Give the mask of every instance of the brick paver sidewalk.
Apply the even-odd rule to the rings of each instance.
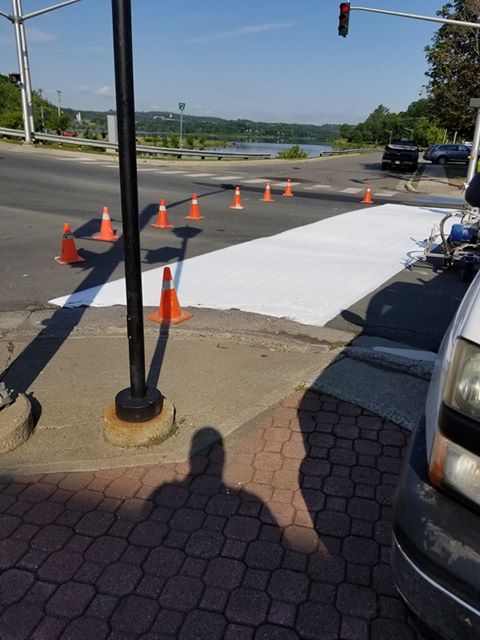
[[[83,473],[64,473],[1,480],[0,506],[0,640],[158,640],[167,638],[217,640],[294,640],[413,640],[417,636],[407,623],[405,609],[392,584],[389,561],[391,502],[407,439],[407,432],[357,407],[309,392],[295,393],[262,418],[192,456],[190,463]],[[214,433],[210,427],[198,433],[196,444]]]

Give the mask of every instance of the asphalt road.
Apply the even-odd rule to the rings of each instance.
[[[263,161],[213,161],[179,162],[139,161],[139,197],[142,268],[147,269],[169,262],[210,252],[231,245],[275,234],[362,207],[360,201],[367,184],[371,184],[375,194],[375,202],[415,203],[415,196],[405,191],[408,175],[380,171],[380,153],[355,156],[287,162]],[[113,246],[88,239],[98,231],[102,207],[107,204],[117,229],[121,226],[118,168],[113,157],[71,152],[47,151],[2,143],[0,147],[0,237],[2,288],[1,311],[43,308],[50,298],[124,276],[121,242]],[[400,274],[330,322],[329,326],[389,337],[427,348],[436,348],[466,288],[456,272],[436,272],[430,265],[422,264]],[[59,267],[52,258],[60,252],[62,226],[65,221],[70,223],[86,263],[75,267]],[[283,188],[272,186],[274,207],[259,202],[265,185],[260,179],[269,179],[273,184],[288,177],[294,182],[295,199],[281,198]],[[150,227],[155,218],[160,198],[166,198],[169,217],[176,227],[173,233],[161,232]],[[198,195],[202,213],[207,218],[202,223],[188,224],[185,220],[194,190]],[[243,212],[229,210],[236,182],[242,183]]]

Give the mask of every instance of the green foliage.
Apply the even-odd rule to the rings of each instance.
[[[428,67],[426,74],[429,79],[427,89],[431,101],[433,112],[440,126],[452,132],[456,131],[465,138],[472,139],[477,111],[469,107],[469,98],[480,97],[480,76],[478,72],[480,65],[480,33],[478,29],[444,24],[436,32],[430,45],[425,48]],[[436,13],[439,17],[476,23],[480,16],[480,0],[455,0],[446,4]]]
[[[444,133],[431,114],[431,102],[427,99],[421,99],[410,104],[405,112],[393,113],[384,105],[380,105],[369,115],[365,121],[355,126],[347,124],[340,125],[341,138],[333,140],[333,146],[340,148],[348,148],[375,145],[386,145],[390,140],[407,139],[413,139],[419,146],[425,146],[442,141]]]
[[[21,102],[21,96],[19,87],[11,83],[7,76],[0,74],[0,126],[10,128],[23,129],[23,118]],[[49,102],[41,97],[37,92],[33,92],[33,102],[35,127],[37,131],[43,130],[43,122],[47,130],[54,131],[59,129],[63,131],[69,129],[72,124],[72,116],[66,111],[61,113],[59,118],[57,108]]]
[[[188,134],[190,135],[187,135],[184,142],[184,146],[187,148],[191,149],[195,148],[195,139],[193,135],[192,134]]]
[[[173,134],[169,136],[168,135],[167,143],[168,141],[167,147],[172,148],[179,148],[179,137],[177,134]]]
[[[2,127],[14,129],[23,129],[23,115],[21,109],[13,109],[11,110],[5,111],[2,113],[0,113],[0,126]]]
[[[308,153],[304,150],[298,145],[293,145],[293,146],[278,153],[277,157],[281,159],[301,159],[308,158]]]

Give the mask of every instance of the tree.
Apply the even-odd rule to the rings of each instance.
[[[469,107],[469,98],[480,97],[480,76],[478,72],[480,64],[480,30],[473,28],[443,24],[432,39],[432,44],[425,49],[428,66],[426,74],[429,79],[427,90],[431,101],[433,112],[441,126],[453,131],[457,131],[463,136],[471,139],[475,123],[476,111]],[[473,22],[477,22],[480,16],[480,0],[455,0],[444,5],[436,14],[443,18]]]
[[[389,114],[389,109],[383,105],[379,105],[368,117],[364,124],[366,129],[369,133],[370,140],[378,144],[380,138],[386,128],[386,121]]]

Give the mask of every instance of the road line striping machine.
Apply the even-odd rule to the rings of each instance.
[[[476,174],[468,186],[465,193],[466,204],[459,210],[447,213],[438,224],[434,226],[425,246],[423,260],[425,261],[429,258],[442,258],[444,266],[449,267],[456,263],[461,263],[462,269],[462,281],[469,282],[473,277],[475,268],[480,262],[480,174]],[[460,218],[460,222],[452,224],[448,234],[445,227],[447,221],[455,217]]]

